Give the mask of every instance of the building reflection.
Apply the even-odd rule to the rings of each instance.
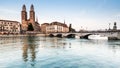
[[[23,58],[25,62],[29,59],[27,59],[28,55],[28,45],[24,45],[23,48]]]
[[[0,44],[4,44],[15,43],[21,41],[20,37],[16,37],[12,36],[14,37],[0,37]]]
[[[53,40],[50,40],[52,49],[53,48],[62,49],[66,49],[71,48],[72,44],[71,46],[71,42],[65,42],[67,41],[63,38],[55,38],[57,37],[51,39]]]
[[[109,40],[108,43],[108,45],[109,43],[108,48],[111,49],[114,54],[120,50],[120,43],[118,39],[118,41],[114,40]]]
[[[27,36],[29,37],[24,38],[23,49],[23,58],[24,62],[32,62],[31,65],[32,66],[36,65],[35,64],[36,53],[37,51],[36,52],[37,48],[37,44],[36,46],[35,41],[36,37],[32,36]]]

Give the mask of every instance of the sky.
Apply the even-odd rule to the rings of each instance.
[[[110,24],[110,28],[114,28],[113,27],[114,22],[117,22],[117,28],[120,29],[120,0],[1,0],[0,3],[0,19],[9,20],[13,20],[21,22],[21,12],[23,4],[25,4],[27,9],[28,15],[29,13],[31,4],[35,5],[34,6],[35,12],[35,14],[38,19],[38,21],[40,24],[45,23],[50,23],[54,21],[63,22],[65,21],[67,25],[72,24],[72,27],[76,29],[77,31],[82,29],[93,30],[104,30],[109,28],[109,22]]]

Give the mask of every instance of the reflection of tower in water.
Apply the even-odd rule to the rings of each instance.
[[[30,47],[31,57],[32,61],[34,61],[36,57],[36,53],[35,48],[37,46],[33,45],[30,45]]]
[[[23,48],[23,58],[25,62],[29,59],[27,59],[28,55],[28,45],[24,45]]]
[[[31,65],[34,66],[34,64],[36,56],[36,51],[37,45],[35,45],[35,40],[34,42],[35,38],[36,37],[30,36],[25,38],[24,38],[23,51],[23,58],[24,62],[32,62]]]

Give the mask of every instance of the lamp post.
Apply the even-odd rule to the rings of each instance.
[[[110,22],[109,24],[109,30],[111,30],[110,26],[111,24]]]

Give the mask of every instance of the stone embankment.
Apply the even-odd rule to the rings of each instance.
[[[42,36],[40,37],[49,36],[46,34],[18,34],[16,35],[0,35],[0,37],[18,37],[31,36]]]
[[[42,33],[41,34],[17,34],[17,35],[0,35],[0,37],[24,37],[24,36],[41,36],[41,37],[48,37],[48,36],[50,37],[50,34],[42,34]],[[96,33],[102,35],[102,36],[107,36],[109,38],[109,40],[117,40],[120,39],[120,32],[117,32],[117,33]],[[60,35],[58,34],[58,37],[64,35],[64,34]],[[81,36],[78,37],[85,36],[83,35],[83,32]],[[53,37],[55,37],[53,36]],[[79,34],[79,33],[78,33]],[[54,34],[53,34],[54,35]],[[76,34],[75,34],[76,35]]]

